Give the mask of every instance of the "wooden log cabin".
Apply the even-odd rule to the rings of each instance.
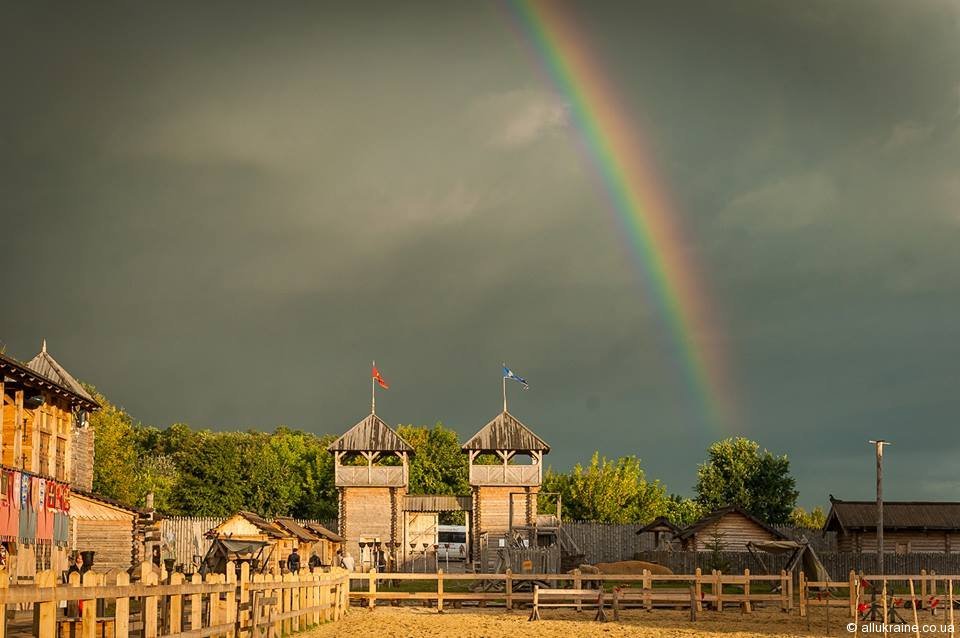
[[[786,535],[753,516],[737,506],[728,506],[711,512],[676,534],[676,538],[684,551],[711,551],[717,543],[721,551],[747,552],[747,543],[764,541],[789,540]]]
[[[499,545],[513,528],[526,531],[532,545],[536,542],[537,498],[543,478],[542,456],[550,451],[549,445],[505,409],[462,445],[462,450],[468,454],[469,476],[473,500],[470,543],[472,561],[479,561],[483,545]],[[517,464],[517,459],[524,457],[531,459],[528,464]],[[494,464],[483,463],[484,457],[496,459]]]
[[[325,566],[338,566],[338,552],[343,548],[344,540],[342,537],[323,526],[318,523],[312,522],[306,522],[304,526],[319,539],[314,545],[312,551],[320,560],[320,565]],[[309,556],[304,558],[309,561]]]
[[[884,501],[884,553],[902,554],[917,553],[949,553],[960,552],[960,502]],[[831,494],[831,507],[823,528],[825,532],[836,532],[838,551],[861,553],[877,553],[877,509],[875,501],[846,501],[835,499]]]
[[[389,569],[393,568],[403,560],[403,533],[402,509],[409,482],[409,458],[413,453],[413,448],[376,414],[372,413],[356,424],[330,445],[327,449],[334,454],[335,483],[339,493],[338,506],[339,535],[343,537],[345,550],[355,558],[357,569],[368,569],[386,557]]]
[[[0,352],[0,463],[0,540],[8,551],[7,569],[20,581],[31,580],[39,569],[65,570],[68,562],[70,489],[91,490],[93,478],[93,433],[86,416],[100,407],[90,394],[50,355],[44,342],[40,352],[26,364]]]

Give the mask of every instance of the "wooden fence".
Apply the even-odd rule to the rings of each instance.
[[[352,573],[349,597],[372,609],[380,601],[410,601],[433,605],[441,612],[446,604],[458,605],[470,600],[484,606],[501,603],[508,609],[533,601],[533,586],[566,587],[572,590],[568,600],[573,603],[583,602],[582,595],[575,593],[590,588],[599,590],[611,584],[627,585],[627,590],[638,595],[624,599],[634,601],[621,606],[641,607],[650,610],[656,607],[677,607],[695,605],[697,612],[708,606],[719,611],[734,604],[749,614],[756,604],[771,604],[782,611],[793,609],[793,586],[786,572],[775,575],[755,575],[747,570],[740,574],[704,573],[699,570],[692,574],[654,575],[646,570],[641,574],[582,574],[578,569],[572,574],[541,573],[515,573],[510,569],[506,573],[446,574],[441,570],[434,574],[410,573]],[[436,587],[424,589],[422,585],[414,587],[397,585],[409,581],[434,582]],[[609,603],[613,601],[613,591],[603,593]],[[755,587],[756,583],[765,583],[763,587]]]
[[[0,604],[5,612],[0,617],[0,638],[15,634],[15,628],[6,626],[6,608],[17,605],[30,605],[33,609],[32,636],[107,636],[127,638],[134,632],[143,638],[178,637],[233,637],[242,631],[254,638],[281,636],[324,622],[340,620],[348,605],[349,576],[345,570],[335,568],[329,572],[251,575],[247,563],[238,570],[228,562],[226,574],[193,575],[188,581],[181,573],[168,574],[145,562],[134,573],[139,577],[133,584],[127,572],[94,573],[72,574],[69,584],[63,584],[52,570],[38,573],[35,585],[8,586],[5,572],[0,571]]]

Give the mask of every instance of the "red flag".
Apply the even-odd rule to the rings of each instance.
[[[373,366],[372,371],[372,377],[382,388],[387,389],[389,388],[389,384],[385,381],[378,370],[376,366]]]

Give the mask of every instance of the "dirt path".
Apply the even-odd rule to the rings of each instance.
[[[641,611],[628,611],[620,622],[599,623],[592,620],[594,612],[543,611],[544,621],[527,622],[528,611],[518,610],[509,614],[502,610],[450,610],[440,615],[434,610],[422,608],[392,608],[382,607],[372,611],[355,608],[343,620],[301,635],[305,638],[357,638],[361,637],[386,638],[452,637],[461,638],[535,638],[577,638],[583,636],[662,638],[696,638],[700,637],[731,638],[769,638],[828,635],[824,616],[815,612],[808,631],[806,619],[800,619],[795,613],[788,615],[773,611],[759,611],[747,616],[735,611],[721,613],[703,612],[696,623],[691,623],[686,612],[657,611],[651,614]],[[844,628],[849,620],[832,611],[829,635],[836,637],[854,636]],[[944,622],[942,617],[925,622]],[[925,638],[939,634],[925,633]]]

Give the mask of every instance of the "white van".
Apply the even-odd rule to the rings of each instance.
[[[438,544],[437,555],[439,560],[466,560],[467,550],[466,527],[459,525],[438,525]]]

